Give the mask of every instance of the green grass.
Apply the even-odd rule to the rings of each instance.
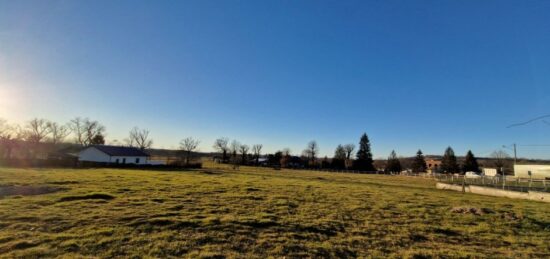
[[[435,189],[433,180],[395,176],[342,174],[264,169],[243,167],[238,171],[220,168],[175,172],[105,169],[76,170],[48,169],[12,169],[0,168],[0,186],[54,187],[55,192],[31,195],[12,195],[0,197],[0,256],[5,257],[175,257],[206,258],[229,257],[251,258],[282,257],[445,257],[550,257],[550,206],[546,203],[475,195]]]

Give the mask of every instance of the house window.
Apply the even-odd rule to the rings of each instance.
[[[115,161],[116,165],[117,164],[119,163],[119,159],[117,158]]]
[[[126,162],[126,158],[123,158],[122,161],[123,164],[127,163]]]
[[[139,164],[140,160],[140,158],[136,158],[135,161],[136,164]]]

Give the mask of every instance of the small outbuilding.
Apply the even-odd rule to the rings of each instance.
[[[485,176],[489,176],[493,177],[498,175],[498,170],[495,168],[483,168],[483,175]]]
[[[79,152],[78,156],[78,160],[82,161],[103,163],[124,164],[129,164],[144,165],[149,164],[148,162],[150,155],[139,149],[132,147],[113,146],[103,145],[93,145],[86,148]]]

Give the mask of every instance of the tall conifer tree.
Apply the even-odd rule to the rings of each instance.
[[[421,150],[418,150],[417,154],[414,161],[413,160],[412,168],[411,168],[414,173],[417,173],[426,172],[427,168],[426,162],[422,152]]]
[[[397,173],[401,172],[402,168],[401,164],[394,150],[393,149],[388,158],[386,166],[386,172],[393,173]]]
[[[474,155],[470,149],[466,154],[465,159],[462,167],[463,173],[471,171],[480,173],[480,170],[479,165],[477,159]]]
[[[375,171],[375,169],[373,165],[373,160],[372,155],[369,138],[368,137],[366,133],[364,133],[361,137],[359,144],[359,148],[356,155],[357,158],[354,163],[354,166],[356,170],[367,171]]]
[[[457,173],[460,171],[454,151],[450,146],[446,150],[442,159],[441,168],[442,172],[449,173]]]

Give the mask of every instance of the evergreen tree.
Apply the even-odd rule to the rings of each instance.
[[[321,168],[325,169],[330,167],[330,164],[327,156],[325,156],[323,160],[321,162]]]
[[[466,154],[465,159],[462,167],[463,173],[471,171],[480,173],[479,163],[478,165],[477,159],[471,151],[470,149]]]
[[[90,142],[91,145],[103,145],[105,144],[105,140],[103,135],[100,133],[99,133],[93,137]]]
[[[401,164],[394,150],[393,149],[388,158],[385,170],[390,173],[397,173],[401,172],[402,168]]]
[[[450,146],[446,150],[442,159],[441,168],[442,172],[447,173],[457,173],[460,171],[454,151]]]
[[[273,154],[269,154],[268,157],[268,164],[271,166],[275,167],[282,166],[284,167],[286,164],[284,166],[283,165],[281,165],[281,158],[283,157],[283,153],[281,151],[277,151],[277,152]]]
[[[338,145],[335,151],[334,158],[333,156],[332,163],[332,167],[334,168],[338,168],[340,169],[345,167],[346,153],[346,151],[342,145]]]
[[[373,161],[369,139],[366,133],[364,133],[361,137],[359,145],[359,150],[358,150],[356,155],[357,159],[354,162],[354,167],[356,170],[367,171],[375,171],[375,169],[373,165]]]
[[[414,161],[413,160],[412,168],[411,168],[414,173],[417,173],[426,172],[427,168],[426,162],[422,152],[421,150],[418,150],[417,154]]]

